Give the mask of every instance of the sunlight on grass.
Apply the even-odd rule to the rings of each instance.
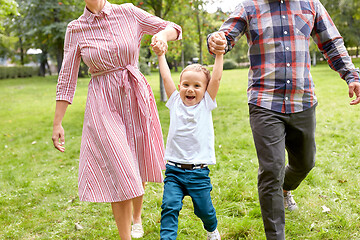
[[[78,163],[84,107],[86,99],[88,79],[79,79],[73,105],[69,107],[63,123],[66,133],[66,152],[62,154],[54,149],[51,142],[52,122],[55,105],[56,77],[13,79],[0,81],[0,134],[0,226],[0,239],[119,239],[109,204],[79,202],[77,194],[77,179]],[[293,192],[300,208],[298,212],[286,213],[286,233],[288,239],[360,239],[360,194],[359,132],[360,106],[350,106],[345,82],[325,65],[319,65],[312,70],[319,102],[317,109],[317,165],[303,183],[300,188]],[[257,160],[249,124],[246,92],[247,84],[247,69],[225,71],[217,99],[218,106],[213,113],[217,164],[210,167],[213,187],[212,196],[217,212],[222,239],[265,239],[258,200],[257,189]],[[143,222],[145,230],[144,239],[159,239],[162,184],[148,183],[144,200]],[[179,219],[179,239],[204,239],[207,235],[199,219],[193,213],[191,199],[187,197]],[[157,102],[165,140],[167,135],[169,124],[169,113],[163,102]],[[154,90],[155,98],[159,99],[159,80],[156,72],[147,77]],[[172,75],[177,85],[179,73]],[[77,231],[74,224],[79,224],[84,228]],[[330,212],[323,212],[322,206],[329,208]]]

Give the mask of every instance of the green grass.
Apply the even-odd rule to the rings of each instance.
[[[0,81],[0,224],[0,239],[119,239],[109,204],[79,202],[77,194],[77,180],[78,162],[81,134],[88,79],[79,79],[74,104],[69,107],[63,123],[66,133],[66,153],[60,153],[53,148],[51,139],[53,114],[55,106],[56,77],[13,79]],[[317,162],[316,166],[298,189],[293,192],[300,208],[298,212],[286,213],[286,229],[287,239],[360,239],[360,187],[359,132],[360,106],[350,106],[346,84],[327,65],[319,65],[312,70],[319,102],[317,109]],[[210,167],[213,186],[212,196],[219,222],[219,228],[223,239],[265,239],[257,193],[257,159],[249,125],[246,93],[247,83],[247,69],[225,71],[217,99],[218,107],[213,113],[216,141],[217,164]],[[145,229],[144,239],[159,239],[162,184],[149,183],[146,190],[143,213],[143,221]],[[178,239],[204,239],[206,235],[200,220],[193,214],[191,200],[187,197],[184,201],[184,206],[180,216]],[[169,120],[168,111],[164,103],[158,102],[158,108],[165,138],[168,132]],[[154,90],[155,96],[159,99],[158,75],[153,73],[147,77]],[[75,223],[84,226],[82,230],[75,230]],[[322,206],[330,207],[330,212],[324,213]],[[178,74],[174,74],[174,79],[178,79]]]

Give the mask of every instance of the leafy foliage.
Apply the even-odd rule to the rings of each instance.
[[[0,4],[1,8],[0,9],[0,34],[3,29],[3,25],[2,25],[5,18],[10,15],[16,15],[17,13],[17,5],[15,1],[16,0],[0,0]]]

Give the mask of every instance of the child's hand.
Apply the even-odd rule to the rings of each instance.
[[[151,46],[154,52],[159,56],[164,55],[167,51],[168,46],[166,42],[165,42],[156,35],[155,34],[152,38]]]

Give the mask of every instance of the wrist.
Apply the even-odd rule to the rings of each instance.
[[[156,34],[156,35],[158,39],[163,41],[166,42],[167,42],[167,36],[165,32],[164,31],[164,30],[161,31]]]
[[[60,127],[61,127],[62,123],[60,122],[54,122],[53,124],[53,128]]]

